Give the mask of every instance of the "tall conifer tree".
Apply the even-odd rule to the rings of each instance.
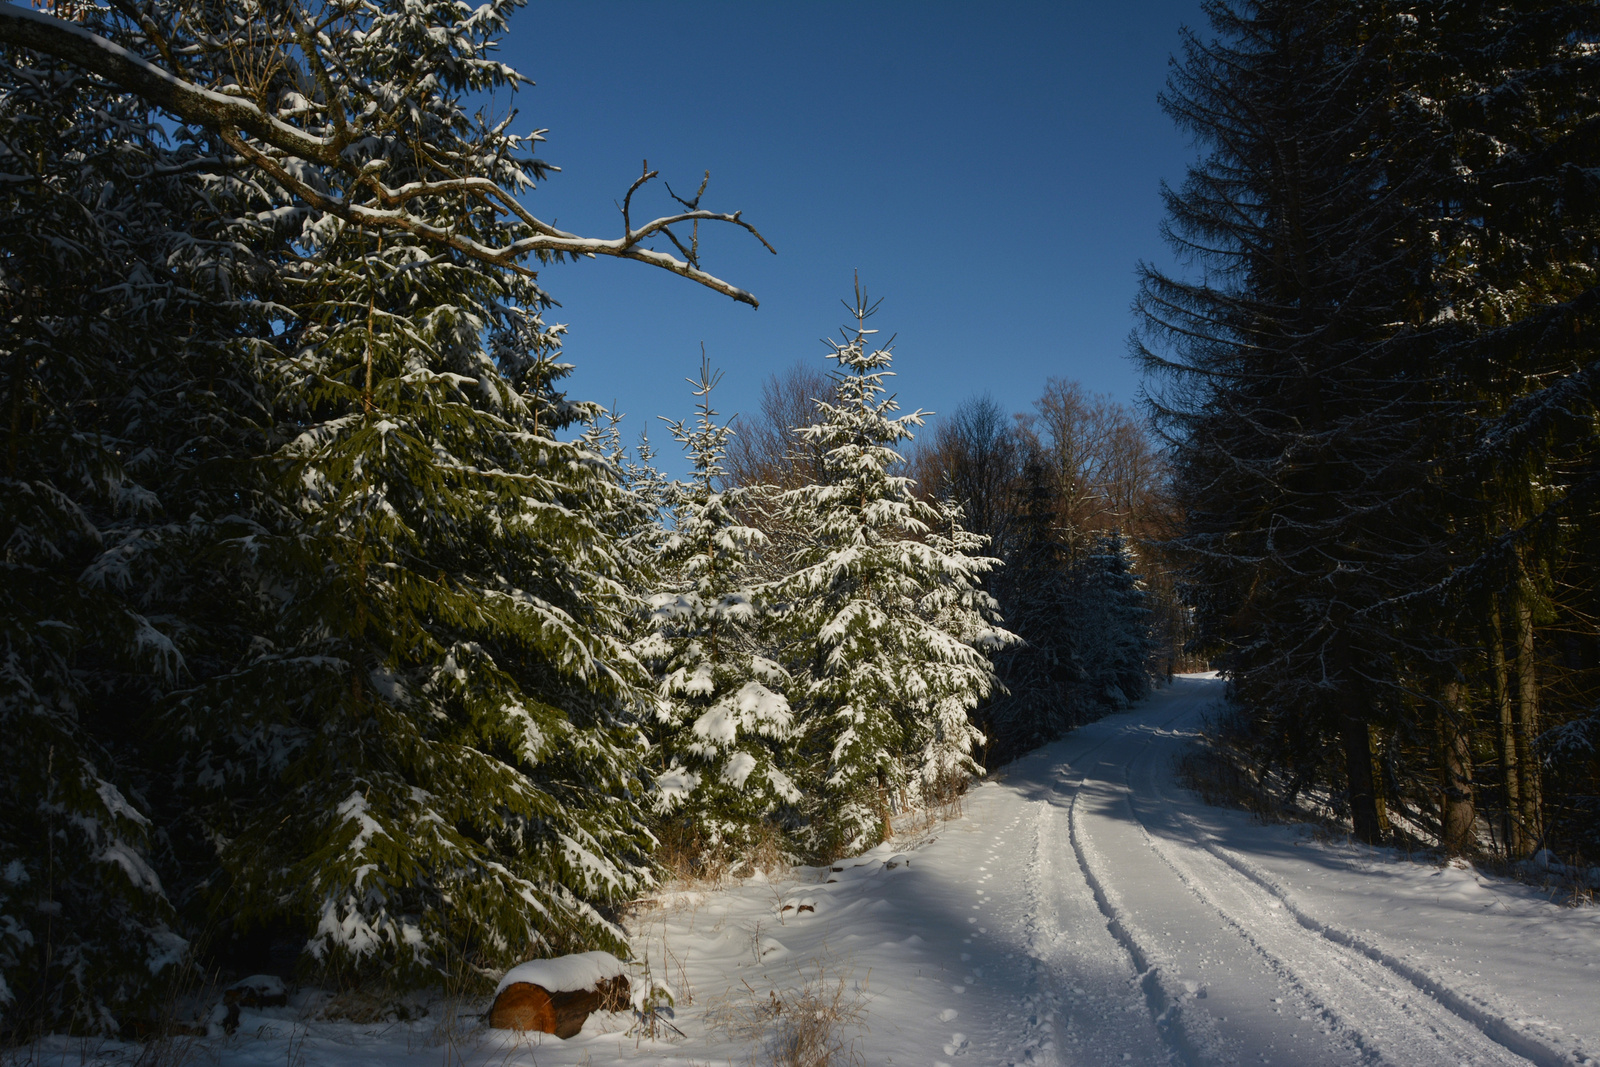
[[[756,486],[724,486],[726,454],[733,430],[717,422],[710,396],[720,376],[703,360],[699,380],[691,382],[700,401],[696,422],[670,421],[671,432],[693,460],[694,474],[673,493],[673,525],[662,546],[659,563],[674,586],[650,599],[651,635],[638,646],[641,657],[655,668],[658,681],[658,712],[651,728],[658,756],[656,810],[700,849],[736,860],[777,831],[765,822],[778,822],[801,798],[790,777],[794,732],[791,710],[784,694],[788,673],[761,652],[767,612],[753,575],[754,560],[767,538],[740,520],[763,490]]]
[[[754,299],[688,263],[645,246],[677,221],[742,221],[695,207],[639,226],[624,213],[624,237],[606,242],[561,232],[533,217],[518,199],[548,172],[529,136],[467,105],[525,80],[490,54],[516,2],[249,7],[160,0],[141,6],[0,10],[0,151],[27,181],[7,184],[6,299],[4,394],[9,419],[3,499],[8,576],[0,596],[4,732],[38,750],[4,777],[0,808],[0,894],[83,913],[78,942],[7,923],[0,934],[0,1011],[108,1030],[185,950],[181,938],[227,916],[212,948],[255,926],[300,944],[308,972],[392,982],[429,978],[458,957],[483,969],[572,946],[620,944],[602,909],[648,881],[638,720],[649,680],[626,646],[644,581],[625,541],[643,510],[590,440],[557,441],[556,430],[598,412],[557,392],[559,331],[539,320],[547,299],[529,262],[587,252],[650,262],[752,304]],[[70,879],[52,857],[58,831],[78,834]]]
[[[986,649],[1009,638],[995,626],[971,633],[972,612],[987,613],[988,602],[960,601],[995,561],[970,555],[970,538],[929,539],[942,520],[936,508],[916,497],[911,479],[895,472],[903,461],[897,446],[909,440],[926,413],[918,411],[896,416],[899,405],[887,391],[891,346],[873,347],[866,320],[876,309],[858,283],[850,312],[855,321],[827,355],[837,363],[833,398],[816,401],[819,421],[798,431],[823,451],[824,482],[787,491],[781,499],[782,522],[812,533],[789,561],[790,572],[773,591],[785,605],[785,657],[798,682],[792,694],[799,708],[807,751],[813,815],[810,846],[836,856],[872,846],[889,835],[892,799],[928,767],[973,774],[976,732],[958,722],[997,684]],[[958,619],[947,617],[929,597],[953,596],[947,607],[963,607]],[[921,753],[934,737],[939,742],[926,757]]]
[[[1168,232],[1176,249],[1205,267],[1205,279],[1193,283],[1145,269],[1139,303],[1155,347],[1140,346],[1148,369],[1177,383],[1155,406],[1175,445],[1176,482],[1187,522],[1176,543],[1187,557],[1185,580],[1198,591],[1199,627],[1247,703],[1278,720],[1293,751],[1284,754],[1305,774],[1321,774],[1337,749],[1356,832],[1370,842],[1386,834],[1373,734],[1401,722],[1410,703],[1453,674],[1457,651],[1434,617],[1398,595],[1445,574],[1447,530],[1435,477],[1441,418],[1439,365],[1410,340],[1441,309],[1428,233],[1431,115],[1408,85],[1405,58],[1418,30],[1415,16],[1382,5],[1215,0],[1205,6],[1218,39],[1189,38],[1164,103],[1171,115],[1209,149],[1181,189],[1167,191]]]

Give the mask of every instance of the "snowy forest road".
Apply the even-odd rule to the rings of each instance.
[[[579,1036],[563,1041],[471,1026],[450,1030],[460,1006],[406,1024],[314,1021],[323,993],[243,1016],[238,1036],[213,1047],[227,1067],[399,1067],[439,1057],[471,1067],[578,1067],[583,1064],[634,1063],[680,1067],[775,1062],[798,1012],[773,1010],[781,993],[791,1005],[838,1002],[860,1008],[859,1026],[841,1025],[837,1039],[868,1067],[1056,1067],[1358,1064],[1367,1067],[1600,1066],[1600,907],[1568,907],[1536,888],[1489,877],[1463,865],[1436,865],[1207,805],[1177,782],[1174,767],[1223,693],[1214,677],[1181,677],[1127,712],[1091,723],[1013,763],[964,796],[962,817],[929,825],[909,814],[894,839],[860,856],[778,875],[664,886],[627,918],[635,980],[648,973],[674,986],[678,1012],[667,1032],[643,1038],[631,1013],[595,1013]],[[804,988],[821,999],[793,999]]]
[[[1036,1009],[1015,1059],[1032,1063],[1093,1064],[1119,1062],[1442,1065],[1587,1063],[1597,1050],[1600,972],[1594,968],[1597,926],[1592,921],[1553,922],[1510,886],[1486,884],[1468,869],[1411,863],[1389,852],[1316,843],[1283,827],[1260,826],[1243,814],[1208,807],[1174,782],[1173,764],[1222,690],[1214,678],[1181,678],[1132,711],[1097,722],[1015,763],[973,816],[1030,836],[1026,873],[1016,883]],[[1003,847],[997,840],[979,867],[1001,866]]]

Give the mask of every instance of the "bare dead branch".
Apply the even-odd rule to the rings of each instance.
[[[630,208],[632,195],[642,186],[657,176],[658,172],[648,169],[648,160],[643,160],[642,165],[642,172],[640,177],[634,181],[625,195],[622,207],[622,211],[624,218],[624,229],[625,233],[631,232]]]
[[[329,74],[316,50],[314,28],[301,26],[296,36],[332,109],[335,135],[323,138],[275,117],[256,101],[202,87],[89,30],[62,19],[0,0],[0,43],[46,53],[98,75],[184,121],[217,133],[228,146],[307,204],[354,224],[378,230],[400,231],[447,246],[472,259],[534,276],[520,261],[535,254],[602,255],[639,261],[675,273],[753,307],[760,305],[751,294],[699,269],[696,230],[700,220],[733,224],[754,236],[770,253],[776,251],[740,213],[719,213],[698,209],[699,193],[692,202],[672,197],[690,210],[653,220],[634,230],[628,216],[633,192],[657,174],[648,171],[633,183],[624,202],[625,235],[613,240],[586,238],[559,230],[534,216],[504,188],[486,177],[454,177],[387,188],[376,170],[344,157],[343,149],[364,134],[353,126],[327,83]],[[405,211],[405,205],[419,196],[467,195],[513,215],[534,234],[501,247],[491,247]],[[319,165],[348,179],[348,190],[368,189],[377,204],[358,203],[346,197],[322,192],[292,175],[273,153]],[[669,233],[685,260],[637,245],[680,221],[696,224],[695,246],[687,250]],[[137,19],[170,63],[170,53],[150,19]]]
[[[708,186],[710,173],[706,169],[701,183],[693,199],[687,201],[680,197],[671,190],[670,184],[666,185],[667,192],[673,199],[690,211],[698,209],[699,201]]]
[[[697,246],[690,249],[685,249],[683,245],[676,236],[670,229],[665,229],[661,231],[685,257],[688,262],[692,265],[697,265]]]

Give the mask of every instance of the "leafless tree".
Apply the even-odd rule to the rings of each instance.
[[[1009,552],[1011,535],[1020,506],[1017,494],[1025,450],[1014,425],[1014,421],[991,396],[985,395],[962,403],[951,416],[935,423],[932,435],[925,435],[910,462],[920,490],[926,495],[949,495],[962,506],[966,527],[989,538],[989,553],[1003,558]]]
[[[811,424],[817,420],[817,400],[832,398],[834,385],[827,373],[805,362],[797,362],[786,371],[772,374],[762,386],[762,400],[757,412],[734,418],[735,435],[727,455],[731,482],[741,485],[771,485],[785,490],[819,482],[823,476],[822,457],[816,445],[806,442],[795,432],[797,428]]]
[[[1019,429],[1025,443],[1045,464],[1059,503],[1061,525],[1074,547],[1101,533],[1119,529],[1137,543],[1161,531],[1169,507],[1165,492],[1167,469],[1163,455],[1154,446],[1142,422],[1133,411],[1104,394],[1092,394],[1076,381],[1052,377],[1034,406],[1035,411],[1019,418]]]

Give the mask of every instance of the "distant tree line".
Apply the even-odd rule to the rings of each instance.
[[[1458,853],[1491,851],[1514,860],[1546,847],[1565,858],[1600,856],[1600,361],[1600,9],[1595,4],[1216,0],[1205,5],[1212,34],[1189,33],[1162,103],[1204,152],[1181,185],[1166,190],[1167,233],[1188,272],[1142,271],[1136,351],[1152,376],[1153,410],[1170,446],[1178,527],[1169,542],[1182,598],[1194,609],[1195,647],[1227,672],[1237,709],[1228,738],[1281,800],[1326,803],[1370,843],[1398,834]]]
[[[1006,627],[1022,640],[994,656],[1002,686],[973,713],[985,736],[980,754],[988,766],[998,766],[1077,725],[1142,698],[1153,679],[1203,664],[1185,651],[1187,610],[1180,604],[1154,542],[1168,531],[1172,515],[1165,459],[1136,413],[1069,380],[1051,379],[1030,413],[1008,414],[989,396],[976,397],[936,420],[906,461],[922,496],[958,508],[966,528],[985,539],[986,551],[1004,564],[985,575],[983,587],[995,600]],[[803,484],[815,476],[819,456],[794,430],[831,386],[826,379],[801,364],[767,381],[759,411],[740,417],[730,449],[730,477],[735,484]],[[759,519],[776,538],[808,536]]]

